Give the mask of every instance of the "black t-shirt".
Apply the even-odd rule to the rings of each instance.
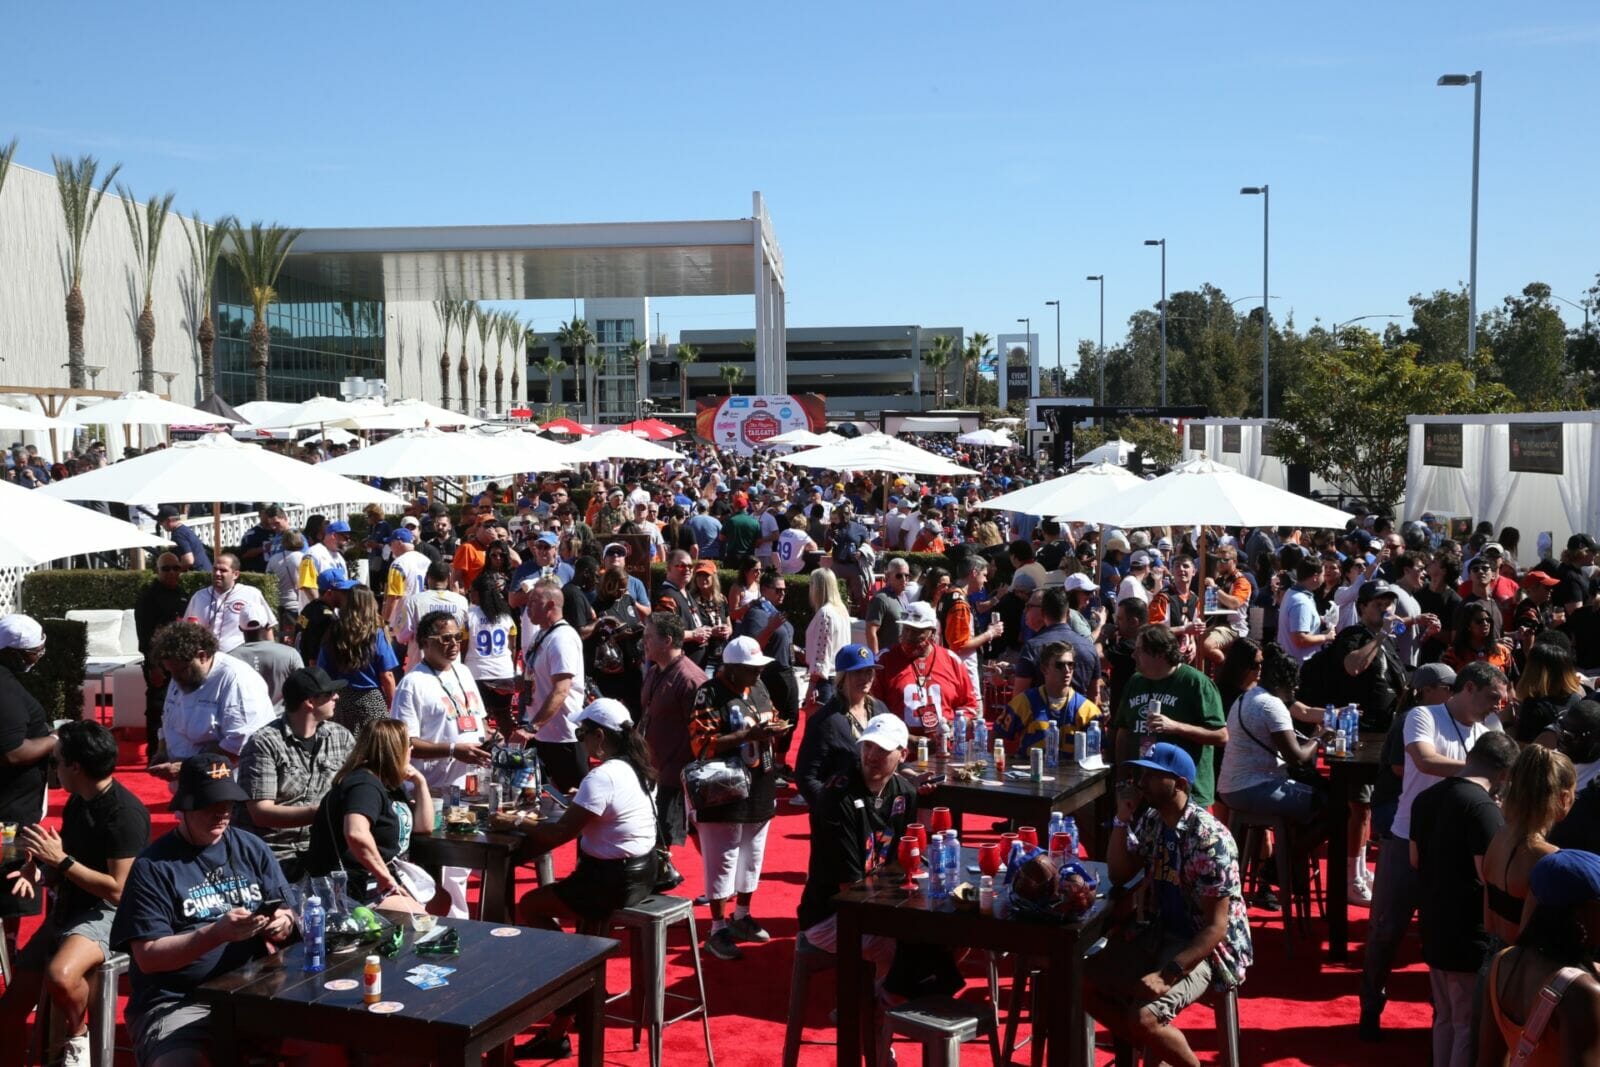
[[[78,863],[101,873],[109,873],[111,860],[136,858],[150,842],[150,815],[143,803],[117,780],[108,789],[87,801],[73,794],[65,804],[61,834],[64,851]],[[54,904],[63,917],[73,917],[92,907],[115,907],[108,902],[87,892],[64,877]]]
[[[1364,625],[1358,624],[1346,628],[1337,635],[1332,647],[1333,664],[1329,668],[1343,680],[1337,690],[1345,701],[1357,703],[1361,709],[1363,726],[1368,729],[1387,729],[1391,722],[1395,708],[1406,684],[1406,676],[1392,638],[1386,635],[1375,635]],[[1360,675],[1352,677],[1344,670],[1343,662],[1350,654],[1366,647],[1374,640],[1382,641],[1382,649]]]
[[[1386,805],[1397,806],[1403,787],[1402,773],[1396,773],[1392,768],[1404,765],[1406,758],[1404,740],[1404,714],[1396,714],[1385,736],[1380,755],[1380,765],[1373,789],[1372,806]]]
[[[1581,689],[1578,693],[1557,697],[1534,697],[1518,705],[1516,718],[1512,731],[1514,739],[1521,745],[1533,743],[1541,733],[1553,726],[1561,714],[1587,696]]]
[[[1483,922],[1484,886],[1473,860],[1484,855],[1493,836],[1505,823],[1493,796],[1476,783],[1455,776],[1434,784],[1417,796],[1412,810],[1411,837],[1418,851],[1419,908],[1424,957],[1430,967],[1451,972],[1477,972],[1491,943]]]
[[[1572,613],[1559,629],[1572,640],[1577,665],[1582,669],[1600,664],[1600,609],[1584,608]]]
[[[858,882],[882,865],[896,861],[897,843],[915,817],[916,799],[914,788],[897,774],[892,776],[879,796],[871,795],[858,767],[824,789],[820,803],[810,811],[811,847],[807,878],[798,909],[799,928],[804,931],[835,914],[833,899],[843,884]]]
[[[1600,779],[1595,779],[1579,791],[1573,806],[1566,817],[1554,827],[1546,837],[1549,842],[1561,849],[1572,849],[1600,853]]]
[[[49,736],[50,728],[44,708],[23,686],[9,669],[0,666],[0,754],[9,753],[27,741]],[[31,825],[38,822],[43,812],[48,757],[24,766],[0,765],[0,820]]]
[[[352,875],[352,886],[363,880],[367,869],[350,850],[344,832],[345,815],[358,814],[368,818],[373,839],[385,864],[408,850],[412,827],[412,811],[402,788],[386,789],[379,778],[365,767],[351,772],[334,784],[321,802],[313,824],[305,869],[314,876],[321,876],[341,867]]]
[[[1456,614],[1462,603],[1460,595],[1453,589],[1447,589],[1441,593],[1435,592],[1429,587],[1424,587],[1411,594],[1424,612],[1437,616],[1440,621],[1442,632],[1448,634],[1454,631]]]
[[[131,943],[186,932],[208,925],[234,907],[255,908],[268,899],[286,897],[286,883],[277,861],[264,841],[248,832],[229,827],[218,842],[201,849],[186,841],[178,829],[165,834],[138,856],[130,872],[112,928],[111,947],[126,951]],[[265,953],[265,943],[260,937],[219,945],[179,970],[150,974],[143,973],[135,962],[131,970],[132,993],[127,1014],[134,1018],[157,1004],[189,1002],[194,989],[213,977],[233,971]]]
[[[1560,562],[1554,569],[1553,573],[1559,579],[1561,584],[1557,586],[1552,597],[1553,603],[1563,606],[1573,602],[1584,602],[1591,587],[1591,583],[1580,568],[1568,562]]]
[[[595,621],[596,613],[587,595],[574,582],[567,582],[563,588],[563,619],[577,630],[589,625]]]
[[[298,622],[299,632],[299,649],[305,662],[315,664],[321,651],[326,633],[336,620],[336,612],[322,599],[315,599],[308,603],[301,611]]]

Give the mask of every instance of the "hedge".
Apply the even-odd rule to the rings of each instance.
[[[87,623],[57,618],[46,618],[41,623],[46,638],[45,653],[32,671],[17,676],[21,685],[42,704],[50,721],[81,718],[83,703],[82,689],[85,676],[87,649]]]
[[[153,572],[107,569],[34,570],[24,577],[21,592],[21,609],[39,620],[63,619],[69,610],[130,609],[135,606],[140,591],[155,578]],[[238,581],[259,589],[270,606],[277,606],[277,582],[274,576],[244,571]],[[210,575],[205,572],[187,572],[180,578],[180,587],[189,595],[210,584]]]

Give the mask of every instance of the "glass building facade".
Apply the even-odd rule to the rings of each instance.
[[[636,321],[631,318],[619,319],[596,319],[592,325],[597,350],[604,355],[604,361],[597,374],[597,391],[600,418],[604,421],[630,421],[636,417],[637,375],[626,354],[627,347],[635,338]]]
[[[318,395],[339,396],[341,382],[348,377],[385,378],[385,303],[380,300],[353,300],[348,295],[282,273],[277,281],[278,300],[266,309],[270,340],[267,400],[297,403]],[[225,260],[218,266],[214,319],[217,336],[215,351],[218,391],[231,405],[255,399],[255,374],[249,362],[249,333],[254,323],[253,308],[237,271]]]

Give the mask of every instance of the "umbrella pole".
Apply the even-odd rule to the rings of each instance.
[[[213,533],[213,564],[221,554],[221,538],[220,534],[221,514],[221,501],[214,501],[212,505]]]

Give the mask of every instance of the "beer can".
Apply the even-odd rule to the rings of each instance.
[[[929,761],[929,746],[927,737],[919,737],[917,740],[917,761],[919,765],[926,765]]]
[[[1045,754],[1043,748],[1035,747],[1030,752],[1030,773],[1033,781],[1042,781],[1044,774],[1044,760]]]

